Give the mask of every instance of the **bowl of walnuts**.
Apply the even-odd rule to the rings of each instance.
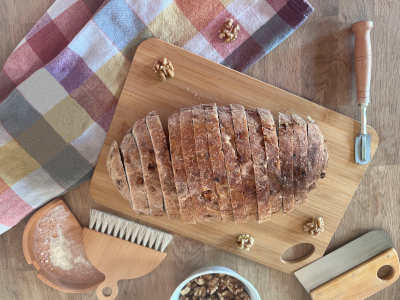
[[[207,267],[198,270],[191,275],[178,286],[173,293],[170,300],[190,300],[194,299],[203,300],[261,300],[260,296],[256,289],[250,282],[234,271],[228,268],[220,266],[215,266],[213,267]]]

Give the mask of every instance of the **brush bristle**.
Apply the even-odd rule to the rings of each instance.
[[[171,234],[131,221],[115,216],[106,213],[95,209],[91,209],[90,216],[89,228],[98,232],[104,233],[146,247],[162,252],[164,252],[173,238]]]

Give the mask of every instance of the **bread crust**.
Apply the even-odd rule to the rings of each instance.
[[[288,213],[294,209],[294,190],[293,167],[293,123],[289,114],[279,113],[279,127],[278,131],[279,145],[279,156],[281,164],[281,176],[282,198],[283,213]]]
[[[242,180],[247,216],[254,216],[259,220],[258,211],[255,177],[254,170],[249,139],[248,125],[247,121],[246,112],[244,106],[239,104],[230,104],[235,137],[235,143],[241,171]]]
[[[257,108],[257,112],[260,118],[264,140],[264,144],[266,155],[266,160],[264,164],[267,170],[268,175],[268,179],[270,186],[270,194],[271,210],[273,214],[278,212],[282,210],[281,182],[281,165],[279,157],[279,151],[277,131],[275,123],[273,116],[269,110],[261,108]]]
[[[160,216],[165,214],[163,202],[163,198],[159,176],[159,174],[156,162],[153,146],[150,135],[148,131],[145,118],[135,121],[132,132],[139,150],[140,157],[142,165],[143,174],[149,206],[150,211],[150,215],[155,216]]]
[[[141,214],[149,215],[150,213],[146,190],[144,182],[142,167],[138,148],[135,140],[130,129],[124,137],[121,143],[120,148],[123,160],[123,163],[125,167],[125,171],[130,193],[130,197],[132,201],[131,206],[136,213]]]
[[[328,157],[327,146],[323,135],[320,129],[316,123],[309,117],[307,120],[307,132],[308,144],[307,167],[307,171],[309,175],[307,178],[307,190],[309,191],[315,188],[317,180],[325,177],[327,167],[328,163]]]
[[[208,143],[206,123],[206,113],[201,105],[197,105],[192,108],[194,134],[196,154],[197,161],[200,174],[201,192],[201,196],[205,202],[207,213],[207,218],[215,220],[221,220],[221,215],[219,207],[218,197],[215,184],[213,177],[212,169],[208,147]]]
[[[307,128],[307,124],[304,119],[296,114],[292,114],[293,128],[293,155],[294,159],[293,164],[294,190],[295,204],[300,205],[306,201],[308,192],[307,187],[307,161],[308,147]]]
[[[124,199],[128,200],[131,205],[132,201],[130,195],[129,188],[127,180],[126,175],[122,161],[120,152],[117,141],[113,141],[110,146],[107,158],[106,167],[109,175],[113,184],[117,189],[123,197]]]
[[[159,116],[157,112],[151,112],[146,117],[146,122],[153,146],[159,175],[160,182],[164,200],[164,204],[167,215],[171,218],[175,218],[179,217],[179,205],[175,186],[169,149],[166,136]]]
[[[189,193],[192,199],[193,207],[195,213],[196,221],[200,222],[208,219],[205,199],[201,195],[201,188],[200,171],[198,165],[196,154],[195,140],[194,136],[193,117],[192,108],[184,108],[180,110],[180,121],[181,141],[181,145],[185,169],[186,170],[187,182]]]
[[[225,164],[227,172],[228,181],[234,219],[238,223],[242,223],[247,221],[247,216],[245,199],[244,197],[240,166],[236,151],[235,138],[231,113],[231,110],[229,106],[224,106],[222,107],[218,107],[218,112],[223,148],[225,159]]]
[[[183,222],[188,223],[194,224],[196,222],[194,212],[193,206],[192,199],[190,195],[187,183],[187,179],[181,145],[180,117],[180,113],[173,113],[168,119],[169,142],[170,146],[171,159],[174,176],[175,185],[179,204],[180,215]]]
[[[203,105],[206,116],[206,127],[207,131],[208,147],[214,183],[215,183],[222,220],[227,221],[233,220],[233,213],[230,195],[229,192],[229,187],[225,163],[225,158],[222,146],[222,139],[219,124],[218,113],[216,104]]]
[[[262,127],[260,117],[255,109],[246,109],[247,120],[248,126],[251,151],[254,169],[254,173],[257,201],[257,222],[263,222],[269,219],[272,213],[270,198],[270,184],[268,178],[267,168],[265,166],[266,157]]]

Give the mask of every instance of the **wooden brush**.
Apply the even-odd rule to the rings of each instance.
[[[99,211],[91,208],[90,215],[89,229],[85,228],[83,231],[83,241],[87,257],[94,266],[105,275],[105,279],[97,288],[96,293],[99,300],[106,299],[115,299],[118,294],[118,281],[122,279],[131,279],[143,276],[151,272],[163,261],[166,256],[165,250],[174,237],[170,234],[147,226]]]

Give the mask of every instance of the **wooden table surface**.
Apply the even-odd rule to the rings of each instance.
[[[353,43],[350,29],[351,23],[364,19],[371,19],[376,23],[372,35],[372,43],[374,54],[372,84],[372,97],[368,113],[369,122],[378,132],[381,143],[376,155],[358,189],[329,247],[332,250],[371,229],[382,228],[389,232],[396,248],[400,250],[400,200],[400,158],[398,151],[400,144],[400,107],[395,91],[400,85],[400,77],[398,73],[400,58],[400,32],[397,27],[400,16],[400,0],[310,0],[316,10],[308,22],[269,55],[251,67],[246,73],[257,78],[302,96],[354,118],[358,118],[352,60]],[[293,276],[285,274],[187,239],[176,236],[168,251],[168,257],[159,268],[149,275],[136,280],[120,282],[120,299],[166,300],[178,283],[197,268],[212,265],[222,265],[232,268],[254,283],[263,299],[309,299],[303,289]],[[5,300],[14,299],[44,300],[51,299],[95,299],[95,295],[66,295],[49,288],[38,280],[32,267],[26,264],[22,253],[21,240],[26,219],[8,232],[0,236],[0,298]],[[53,1],[49,0],[0,0],[0,66],[2,66],[8,55]],[[87,182],[65,196],[66,201],[83,225],[87,224],[90,201]],[[400,281],[369,299],[391,300],[399,299],[400,290]]]

